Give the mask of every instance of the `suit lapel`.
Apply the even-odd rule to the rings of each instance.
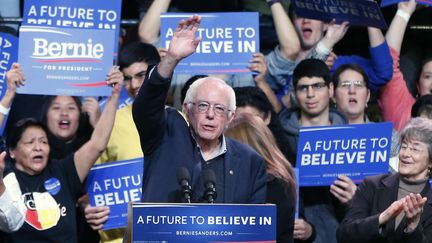
[[[238,168],[239,163],[237,154],[237,150],[233,143],[231,139],[225,137],[227,146],[227,151],[225,155],[224,162],[224,169],[225,181],[224,190],[225,194],[224,197],[226,202],[232,202],[234,201],[235,191],[233,185],[236,185],[236,181],[238,177],[236,173],[239,173]]]

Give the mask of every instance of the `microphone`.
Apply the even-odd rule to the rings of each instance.
[[[177,171],[177,179],[180,186],[180,190],[184,199],[189,203],[191,203],[191,199],[192,189],[190,183],[190,174],[188,170],[184,167],[180,167]]]
[[[203,196],[205,200],[207,200],[208,203],[214,203],[214,201],[217,197],[216,186],[216,176],[213,170],[208,169],[203,171],[203,178],[205,190]]]

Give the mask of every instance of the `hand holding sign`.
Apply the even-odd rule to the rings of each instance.
[[[110,211],[108,206],[101,206],[93,207],[89,204],[90,205],[87,205],[84,211],[86,220],[93,230],[101,230],[104,224],[108,219],[108,214],[109,216]]]
[[[11,68],[6,74],[7,79],[8,83],[8,91],[15,93],[16,92],[16,88],[24,85],[25,83],[25,77],[23,72],[19,64],[17,63],[13,63]]]
[[[312,235],[312,227],[309,223],[302,219],[296,219],[294,224],[294,228],[293,237],[295,239],[304,241],[309,239]]]
[[[402,11],[407,14],[412,15],[416,8],[416,0],[411,0],[407,1],[398,3],[398,11]]]
[[[342,203],[346,204],[350,203],[356,191],[357,187],[350,178],[344,175],[340,175],[333,185],[330,186],[330,192]]]

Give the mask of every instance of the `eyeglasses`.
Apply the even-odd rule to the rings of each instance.
[[[406,143],[402,143],[400,147],[401,152],[402,150],[404,151],[408,151],[412,153],[417,154],[423,152],[424,150],[418,147],[414,146],[410,146]]]
[[[124,75],[124,80],[125,82],[129,82],[134,78],[141,81],[144,80],[145,76],[147,71],[143,71],[139,72],[132,76],[133,77],[126,75]]]
[[[227,113],[231,111],[231,110],[227,108],[223,105],[217,104],[211,104],[205,101],[202,101],[197,103],[193,102],[189,102],[189,104],[195,105],[199,113],[204,113],[208,111],[210,107],[213,107],[213,110],[216,115],[221,116],[227,115]]]
[[[340,81],[338,86],[345,89],[349,89],[352,86],[354,86],[355,89],[358,89],[366,87],[366,86],[365,82],[358,80],[346,80],[344,81]]]
[[[310,86],[313,89],[311,90],[317,91],[327,86],[325,82],[317,82],[319,83],[315,83],[307,85],[297,85],[296,89],[297,91],[306,93],[309,89]]]

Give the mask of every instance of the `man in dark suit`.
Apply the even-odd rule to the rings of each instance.
[[[164,106],[174,69],[181,60],[194,52],[200,41],[195,35],[201,20],[199,16],[193,16],[186,20],[182,20],[175,32],[166,55],[159,64],[149,68],[144,82],[133,104],[133,118],[140,136],[141,146],[145,157],[142,193],[142,202],[181,202],[181,196],[175,173],[184,166],[191,174],[192,196],[192,202],[201,202],[207,200],[204,196],[206,189],[204,185],[206,181],[201,175],[204,170],[212,170],[215,174],[217,196],[215,202],[236,203],[264,203],[266,194],[266,176],[264,160],[254,151],[247,146],[223,136],[224,130],[233,118],[235,109],[235,95],[233,90],[221,79],[210,77],[197,80],[189,89],[183,105],[184,118],[177,110]]]

